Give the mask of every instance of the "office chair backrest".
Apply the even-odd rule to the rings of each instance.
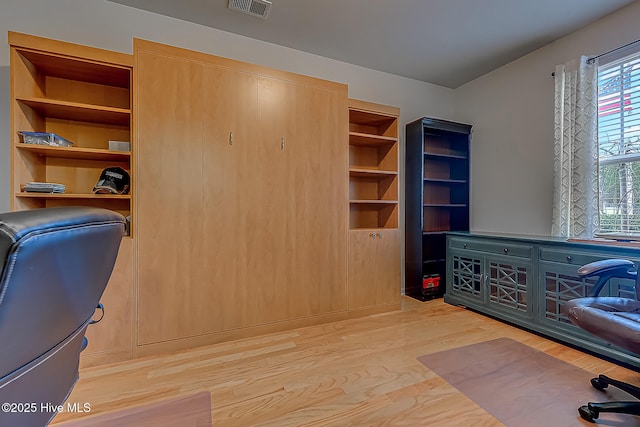
[[[64,401],[77,379],[79,358],[83,345],[84,332],[99,302],[113,269],[124,229],[124,218],[120,214],[104,209],[84,207],[61,207],[0,214],[0,401],[5,402],[45,402],[56,406]],[[30,419],[26,413],[17,418],[10,418],[12,414],[0,413],[0,425],[45,425],[54,414],[44,414]]]

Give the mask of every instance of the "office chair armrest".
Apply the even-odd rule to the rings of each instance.
[[[593,288],[591,296],[595,297],[599,295],[602,290],[609,279],[614,278],[631,279],[635,281],[637,276],[637,271],[629,271],[635,267],[635,265],[632,261],[621,259],[607,259],[590,263],[578,268],[577,273],[581,278],[585,278],[595,276],[599,276]]]
[[[609,277],[618,277],[629,278],[629,270],[634,267],[634,263],[632,261],[621,259],[608,259],[597,261],[584,265],[578,269],[577,273],[581,277],[602,276],[606,274]],[[633,278],[635,278],[634,274]]]

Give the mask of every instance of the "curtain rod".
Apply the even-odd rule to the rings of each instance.
[[[587,62],[591,63],[595,60],[599,58],[613,53],[624,49],[634,45],[638,43],[640,43],[640,39],[631,42],[624,45],[610,50],[595,56],[591,57],[587,59]],[[550,76],[555,77],[555,72],[552,72]]]
[[[639,39],[621,46],[608,51],[598,55],[591,57],[586,61],[591,62],[592,62],[596,59],[601,58],[599,57],[605,56],[618,51],[624,49],[640,42],[640,39]]]

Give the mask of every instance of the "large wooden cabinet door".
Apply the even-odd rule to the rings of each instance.
[[[260,249],[254,295],[258,300],[258,310],[270,307],[262,321],[269,321],[297,318],[339,311],[346,309],[346,214],[345,210],[347,153],[344,140],[347,131],[346,94],[324,88],[268,78],[260,78],[258,94],[258,131],[260,135],[260,161],[258,191],[260,228],[256,232]]]
[[[400,299],[400,235],[398,229],[382,230],[376,229],[368,230],[350,230],[349,235],[349,260],[348,264],[349,280],[349,309],[356,309],[398,303]]]
[[[384,229],[377,231],[377,250],[376,257],[377,271],[376,294],[376,303],[381,305],[388,304],[396,304],[400,302],[401,290],[401,271],[400,252],[401,238],[399,229]]]
[[[205,66],[203,91],[205,102],[204,109],[203,176],[204,180],[203,203],[203,254],[207,254],[204,258],[203,275],[206,291],[202,296],[205,307],[205,331],[212,332],[236,328],[258,323],[260,312],[256,309],[254,297],[258,272],[256,261],[258,257],[255,233],[261,226],[258,214],[256,191],[258,180],[256,172],[260,169],[256,121],[257,117],[257,77],[252,74],[215,66]]]
[[[341,311],[346,309],[346,294],[347,204],[347,188],[345,184],[348,151],[345,141],[348,130],[347,117],[345,113],[347,99],[344,93],[308,85],[304,90],[305,103],[303,120],[305,135],[304,143],[292,145],[290,153],[295,160],[291,166],[294,170],[293,190],[291,194],[295,204],[293,221],[295,225],[294,236],[295,249],[292,254],[294,269],[293,285],[290,290],[290,312],[297,316]]]
[[[304,87],[293,82],[261,76],[258,80],[258,152],[260,165],[256,172],[258,179],[255,196],[258,203],[258,226],[254,229],[255,247],[255,258],[254,307],[260,315],[260,321],[265,323],[291,318],[293,273],[297,266],[294,259],[296,224],[294,220],[297,208],[293,191],[296,185],[295,146],[304,143],[304,125],[302,118],[304,103]]]
[[[136,179],[139,190],[136,200],[138,243],[138,344],[148,344],[203,333],[205,307],[202,300],[206,283],[202,277],[203,231],[202,202],[203,198],[202,146],[203,100],[203,66],[199,63],[138,49],[136,53],[135,78],[137,105],[136,121],[137,143],[136,161]]]

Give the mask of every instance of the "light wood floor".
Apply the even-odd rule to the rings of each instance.
[[[464,309],[446,304],[440,299],[423,303],[405,297],[402,310],[393,312],[214,345],[176,354],[83,370],[69,402],[90,402],[93,414],[206,390],[211,392],[213,424],[228,426],[270,425],[275,426],[325,425],[346,426],[404,425],[409,426],[500,426],[504,425],[415,360],[421,355],[500,337],[509,337],[594,373],[604,373],[620,379],[640,383],[640,373],[634,372]],[[55,418],[54,423],[77,418],[83,414],[62,413]]]

